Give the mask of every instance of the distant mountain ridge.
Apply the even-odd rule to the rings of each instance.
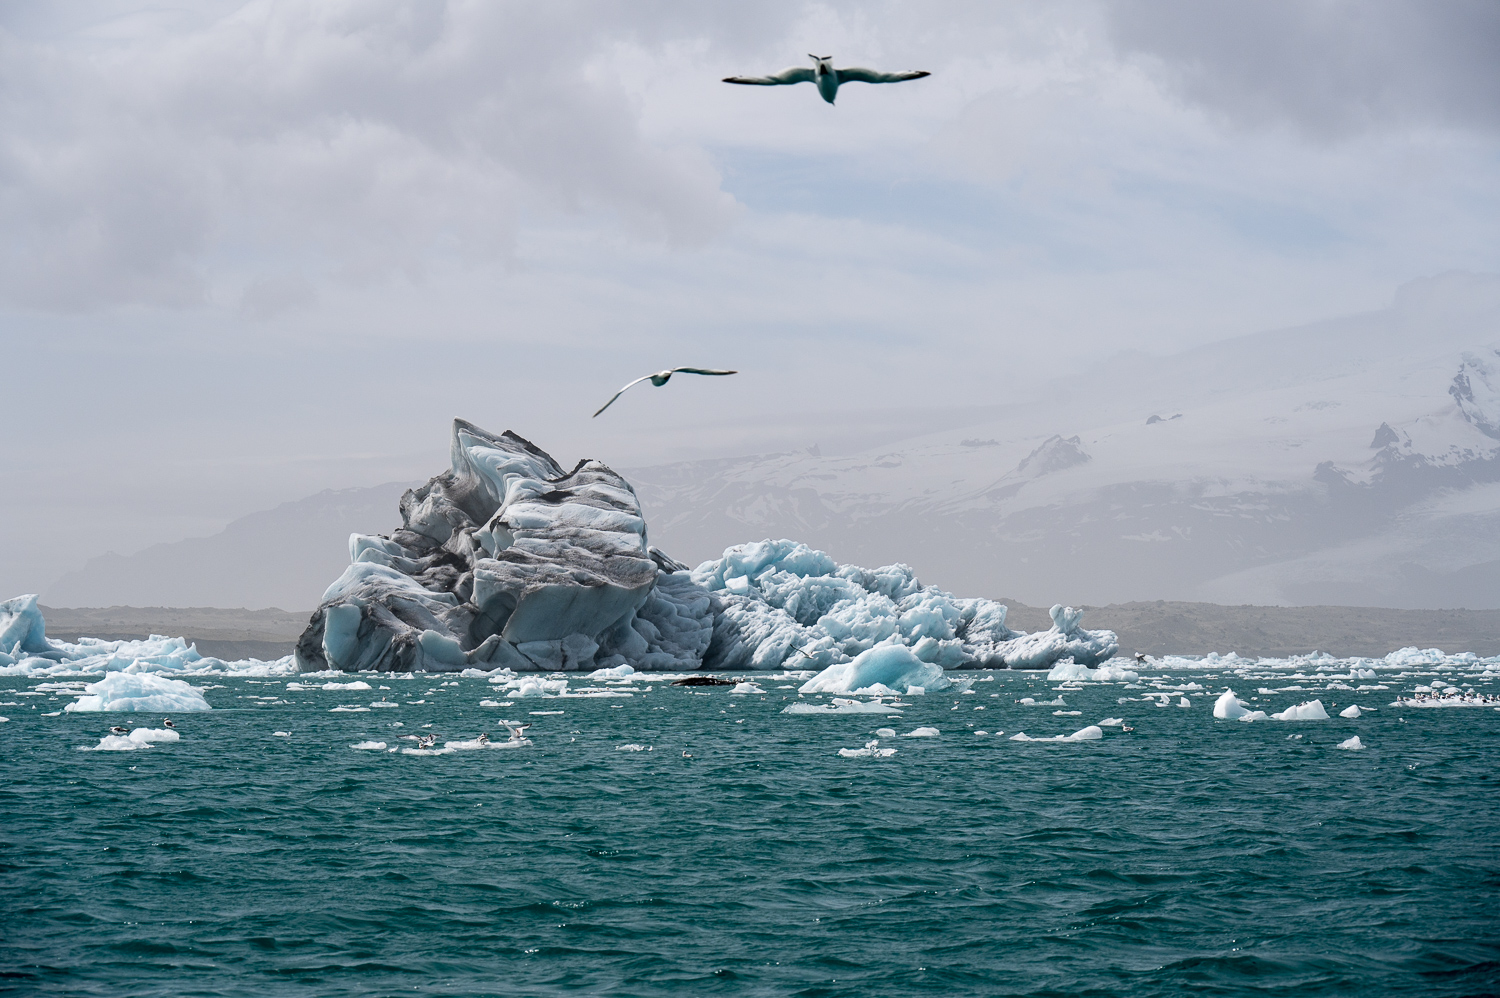
[[[958,411],[936,431],[841,455],[808,450],[620,469],[641,497],[652,543],[689,564],[717,556],[730,544],[770,537],[794,537],[857,565],[909,563],[924,580],[965,596],[1013,594],[1031,604],[1104,604],[1161,599],[1229,604],[1500,608],[1500,276],[1455,274],[1406,285],[1390,310],[1231,339],[1167,357],[1119,356],[1072,377],[1008,393],[1006,406]],[[326,493],[243,518],[213,537],[159,546],[129,557],[104,556],[43,590],[52,605],[312,606],[346,565],[348,532],[386,533],[398,526],[401,483]],[[513,428],[544,440],[534,428]]]
[[[41,596],[50,605],[68,607],[135,606],[279,608],[316,606],[324,590],[348,566],[348,534],[387,531],[399,524],[398,499],[412,483],[388,483],[372,487],[329,490],[237,519],[213,536],[155,545],[133,555],[103,554],[45,587]]]

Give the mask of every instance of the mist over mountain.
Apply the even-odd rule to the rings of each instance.
[[[326,587],[348,566],[348,534],[389,530],[399,523],[398,502],[409,483],[388,483],[372,487],[331,490],[236,519],[215,535],[155,545],[127,557],[109,551],[46,586],[45,598],[57,606],[80,607],[134,606],[279,608],[297,611],[315,607]]]
[[[1233,603],[1496,608],[1500,599],[1500,276],[1451,274],[1405,285],[1388,310],[1232,339],[1166,357],[1118,356],[1050,384],[997,387],[996,404],[884,424],[861,439],[847,433],[846,414],[804,428],[822,447],[621,470],[640,494],[653,543],[690,564],[718,555],[727,545],[767,537],[792,537],[864,566],[906,561],[926,581],[965,595],[1008,596],[1036,605],[1165,599]],[[51,605],[141,604],[310,607],[345,566],[348,532],[388,532],[399,524],[400,484],[328,492],[237,520],[216,536],[155,546],[133,556],[104,555],[53,583],[42,594]]]

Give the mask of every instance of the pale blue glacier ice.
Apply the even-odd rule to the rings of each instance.
[[[799,688],[800,693],[843,693],[848,694],[870,691],[881,693],[904,693],[913,687],[934,691],[946,689],[951,684],[939,666],[920,660],[909,647],[899,644],[884,644],[863,652],[850,661],[831,665]]]
[[[786,538],[739,545],[692,570],[692,580],[710,591],[721,604],[704,667],[715,669],[826,668],[849,661],[879,645],[896,643],[908,647],[917,659],[943,669],[988,668],[1044,668],[1067,656],[1088,667],[1108,660],[1119,647],[1114,632],[1082,630],[1080,611],[1060,606],[1052,608],[1053,628],[1027,635],[1006,627],[1007,606],[983,598],[963,599],[921,583],[908,565],[896,564],[872,570],[837,563],[827,554]]]
[[[207,710],[212,709],[199,689],[186,682],[151,673],[131,673],[118,671],[107,674],[102,680],[86,685],[78,699],[63,708],[68,712],[121,711],[164,713]]]
[[[1135,682],[1139,680],[1139,674],[1112,660],[1102,664],[1096,669],[1091,669],[1081,663],[1068,658],[1053,666],[1046,677],[1050,681],[1116,683],[1121,682]],[[1060,608],[1054,607],[1054,611]]]

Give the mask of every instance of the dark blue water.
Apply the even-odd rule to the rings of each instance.
[[[1488,708],[1409,710],[1303,724],[1214,722],[1206,699],[1187,710],[1118,702],[1119,685],[1066,692],[1069,718],[1013,700],[1053,690],[1042,678],[1002,675],[973,694],[914,697],[904,717],[782,715],[785,679],[762,679],[767,697],[665,688],[623,699],[518,700],[510,709],[477,706],[493,690],[482,679],[397,681],[395,693],[285,693],[290,704],[251,706],[284,684],[209,678],[212,712],[177,716],[183,741],[134,752],[79,752],[116,723],[160,720],[119,714],[40,716],[67,701],[15,697],[35,682],[0,679],[4,773],[0,802],[0,990],[65,995],[1180,995],[1468,995],[1500,992],[1500,714]],[[533,748],[424,757],[349,749],[350,743],[434,730],[451,739],[502,733],[498,716],[532,720]],[[938,726],[941,737],[884,739],[899,754],[883,760],[839,758],[881,727]],[[1136,727],[1078,744],[1016,743],[1010,733],[1064,734],[1110,715]],[[365,713],[329,713],[329,707],[387,696],[428,702]],[[1370,747],[1359,753],[1333,748],[1354,732]],[[1361,694],[1360,702],[1383,707],[1392,696]]]

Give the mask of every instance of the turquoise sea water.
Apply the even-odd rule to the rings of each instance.
[[[1382,708],[1357,720],[1239,723],[1212,719],[1213,673],[1187,675],[1210,690],[1187,709],[1155,706],[1119,683],[1064,690],[1065,707],[1016,704],[1057,695],[1041,675],[981,673],[972,693],[907,697],[904,716],[780,714],[798,695],[780,675],[758,677],[765,696],[637,683],[630,698],[515,699],[510,707],[479,707],[495,690],[482,679],[366,677],[374,691],[286,691],[285,679],[195,678],[215,710],[175,716],[183,740],[132,752],[85,752],[115,723],[157,726],[157,715],[50,714],[72,698],[24,697],[36,680],[0,678],[4,783],[0,795],[0,992],[70,995],[1282,995],[1468,995],[1500,992],[1500,711],[1386,707],[1399,691],[1282,693],[1252,705],[1275,710],[1312,697]],[[365,740],[410,747],[400,734],[504,735],[499,718],[530,721],[533,747],[424,756],[349,748]],[[1014,742],[1011,734],[1062,735],[1111,715],[1134,727],[1081,743]],[[883,727],[937,726],[936,738],[882,738],[892,758],[842,758]],[[399,708],[331,712],[386,696]],[[1365,751],[1334,749],[1357,732]]]

